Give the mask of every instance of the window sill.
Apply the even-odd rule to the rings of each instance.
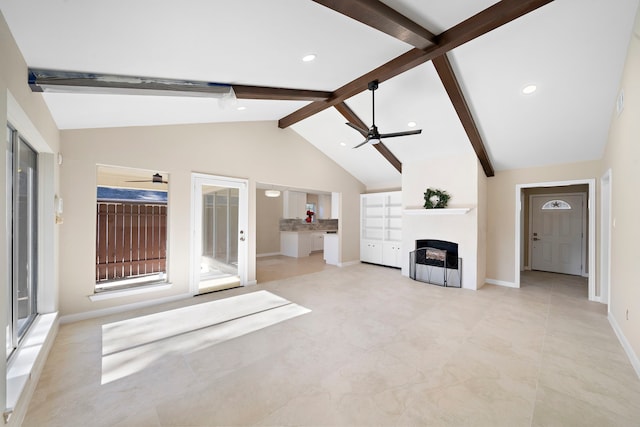
[[[106,291],[87,296],[92,302],[111,299],[130,296],[140,294],[170,289],[173,285],[168,282],[158,282],[142,286],[120,290]]]
[[[35,320],[21,345],[15,350],[15,354],[10,358],[7,369],[6,388],[7,386],[6,401],[5,419],[8,419],[16,408],[23,393],[29,381],[36,370],[39,358],[43,358],[43,352],[53,341],[53,332],[56,328],[57,311],[56,313],[40,314]]]

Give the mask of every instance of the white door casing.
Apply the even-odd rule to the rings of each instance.
[[[202,250],[202,214],[203,210],[201,194],[204,186],[215,186],[238,189],[239,193],[238,212],[238,236],[234,237],[238,239],[238,275],[241,286],[247,285],[248,275],[248,238],[247,234],[248,226],[248,180],[196,173],[192,173],[192,179],[191,210],[192,214],[191,233],[191,254],[190,293],[195,295],[199,292],[200,272],[200,265]]]

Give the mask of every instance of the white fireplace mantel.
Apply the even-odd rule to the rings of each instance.
[[[418,208],[408,209],[404,209],[403,213],[407,215],[422,215],[426,216],[433,215],[463,215],[469,212],[473,208],[436,208],[432,209]]]

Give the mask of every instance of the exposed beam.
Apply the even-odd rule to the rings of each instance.
[[[232,84],[236,97],[240,99],[278,100],[307,101],[314,101],[327,100],[331,95],[332,92],[300,89],[282,88],[270,87],[248,86]]]
[[[545,5],[554,0],[502,0],[468,19],[437,36],[437,45],[429,47],[423,50],[415,48],[401,55],[366,74],[346,84],[333,92],[329,100],[313,102],[302,108],[279,120],[279,127],[284,128],[289,126],[337,104],[367,89],[370,81],[377,80],[382,82],[446,53],[451,50],[467,42]]]
[[[465,130],[487,177],[494,177],[494,171],[489,157],[485,149],[485,145],[479,132],[474,119],[452,67],[450,62],[445,54],[433,59],[433,63],[437,72]]]
[[[347,121],[363,129],[369,129],[369,127],[348,107],[346,103],[342,102],[335,105],[336,110],[340,112]],[[381,142],[377,144],[373,144],[373,146],[398,172],[402,173],[402,162]]]
[[[331,96],[331,92],[271,87],[249,86],[186,80],[152,78],[133,76],[120,76],[100,74],[38,69],[29,69],[29,84],[33,92],[95,93],[126,94],[205,97],[220,97],[230,93],[232,87],[237,98],[244,99],[279,100],[312,101],[324,100]]]
[[[405,42],[417,48],[422,49],[435,44],[436,36],[411,20],[378,0],[314,0],[315,2],[327,7],[342,14],[350,17],[364,24]]]

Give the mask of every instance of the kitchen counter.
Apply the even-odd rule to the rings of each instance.
[[[282,255],[299,258],[309,256],[311,252],[320,251],[324,251],[324,240],[326,236],[338,236],[334,233],[327,233],[327,231],[307,230],[300,230],[296,231],[280,231],[281,245],[281,251]]]

